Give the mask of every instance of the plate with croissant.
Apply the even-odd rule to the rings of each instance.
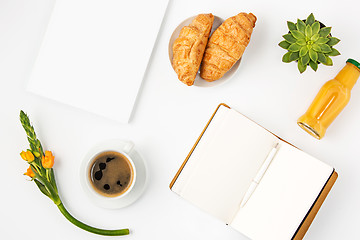
[[[201,14],[189,18],[183,21],[174,31],[169,42],[169,58],[172,66],[180,81],[189,86],[209,87],[218,85],[230,79],[235,73],[239,66],[241,58],[250,39],[256,20],[256,16],[251,13],[247,14],[242,12],[225,20],[212,14]]]

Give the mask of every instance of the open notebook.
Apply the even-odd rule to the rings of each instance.
[[[170,185],[171,190],[179,195],[252,239],[280,240],[301,239],[304,235],[312,220],[335,180],[337,175],[333,168],[318,160],[289,144],[241,114],[225,105],[220,105],[204,130]],[[276,152],[257,186],[244,205],[240,206],[251,185],[253,180],[263,165],[269,154],[276,146]]]
[[[130,117],[136,98],[147,68],[148,64],[169,0],[158,0],[154,1],[142,0],[132,1],[110,0],[57,0],[37,59],[30,79],[28,83],[27,90],[34,93],[126,124]]]

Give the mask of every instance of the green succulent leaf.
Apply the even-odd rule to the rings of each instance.
[[[286,49],[287,50],[291,44],[290,43],[286,41],[283,41],[278,44],[278,45],[284,49]]]
[[[322,44],[321,46],[320,44],[321,52],[326,53],[330,53],[332,50],[330,46],[326,44]]]
[[[332,51],[326,55],[331,56],[336,56],[340,55],[340,53],[337,49],[333,48],[332,47]]]
[[[302,57],[306,55],[308,53],[309,49],[305,46],[304,46],[300,49],[299,53],[300,57]]]
[[[282,62],[288,63],[292,61],[290,61],[290,56],[291,52],[287,52],[287,53],[283,55]]]
[[[298,68],[300,72],[301,73],[302,73],[306,70],[307,66],[308,65],[304,65],[300,62],[302,61],[298,61]]]
[[[300,51],[301,47],[301,46],[295,43],[294,43],[290,45],[288,49],[290,52],[296,52]]]
[[[299,52],[293,52],[291,53],[290,54],[289,59],[290,61],[294,61],[299,59]]]
[[[292,30],[290,31],[292,35],[295,39],[304,39],[305,37],[305,35],[300,31],[296,30]]]
[[[296,45],[297,44],[301,46],[305,46],[306,44],[306,43],[305,39],[299,39],[296,41]]]
[[[313,35],[314,34],[318,34],[320,29],[320,23],[316,21],[317,22],[314,22],[311,26]]]
[[[315,18],[312,12],[307,18],[305,23],[308,25],[312,25],[315,21]]]
[[[317,62],[318,58],[318,56],[317,52],[312,49],[310,49],[309,52],[310,59],[314,62]]]
[[[306,55],[300,58],[300,60],[302,64],[303,65],[307,65],[309,63],[310,59],[309,54],[306,54]]]
[[[318,52],[318,61],[326,65],[326,63],[327,63],[325,54]]]
[[[312,69],[316,72],[318,68],[318,63],[316,62],[310,61],[310,63],[309,64]]]
[[[320,35],[319,34],[315,34],[311,37],[311,41],[315,42],[319,39]]]
[[[290,33],[288,34],[283,35],[283,37],[287,42],[291,43],[295,43],[296,41],[296,40]]]
[[[311,38],[312,36],[312,29],[310,25],[307,25],[305,29],[305,35],[306,37]]]
[[[321,38],[322,37],[327,37],[330,33],[331,31],[331,27],[323,27],[325,28],[321,28],[319,32]]]
[[[312,49],[318,52],[321,52],[322,51],[320,46],[321,46],[323,45],[319,45],[315,43],[312,45]]]
[[[331,38],[327,38],[330,40],[326,43],[330,46],[333,46],[337,44],[340,40],[340,39],[334,37],[329,37]]]
[[[326,63],[324,63],[324,65],[331,66],[333,65],[333,62],[331,58],[327,56],[325,56],[326,58]]]
[[[295,24],[296,23],[290,22],[292,21],[287,21],[287,24],[289,31],[294,30],[298,29],[297,28]]]
[[[306,25],[302,20],[298,19],[297,20],[297,25],[296,23],[297,31],[298,29],[301,33],[305,34],[305,31]]]
[[[329,38],[324,37],[319,37],[319,39],[315,42],[318,44],[324,44],[329,42]],[[320,36],[320,34],[318,35]]]

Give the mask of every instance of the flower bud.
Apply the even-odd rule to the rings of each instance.
[[[22,151],[20,154],[20,155],[22,158],[23,159],[29,162],[30,164],[35,158],[31,151],[27,150],[26,152]]]
[[[45,151],[45,156],[42,156],[42,166],[45,168],[52,168],[54,164],[54,157],[51,151]]]
[[[29,165],[29,168],[28,168],[26,173],[23,174],[32,178],[36,177],[35,176],[35,175],[30,166]]]
[[[34,150],[33,155],[38,158],[39,156],[40,158],[40,153],[35,151]]]

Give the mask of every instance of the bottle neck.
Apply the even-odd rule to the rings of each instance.
[[[344,68],[339,72],[335,78],[337,80],[343,85],[347,88],[351,90],[355,84],[358,79],[360,75],[360,71],[357,67],[352,64],[348,62]]]

